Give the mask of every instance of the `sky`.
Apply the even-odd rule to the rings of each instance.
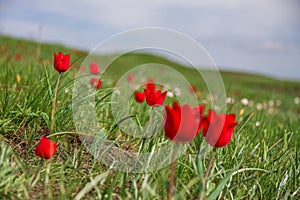
[[[43,0],[0,0],[0,34],[8,35],[48,42],[53,42],[90,51],[101,42],[110,37],[121,32],[136,28],[149,27],[161,27],[175,30],[187,35],[195,40],[204,47],[217,65],[221,69],[250,72],[286,79],[300,80],[300,2],[296,0],[205,0],[166,0],[162,1],[154,0],[132,0],[120,1],[112,0],[108,1],[92,0],[53,0],[49,1]]]

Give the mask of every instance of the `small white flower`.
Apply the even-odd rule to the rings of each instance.
[[[260,122],[258,121],[256,121],[255,124],[255,126],[260,126]]]
[[[233,104],[234,103],[234,99],[231,97],[227,97],[226,99],[226,103],[229,104]]]
[[[263,105],[261,103],[257,103],[256,105],[256,109],[260,111],[261,109],[262,111]]]
[[[262,107],[263,110],[267,109],[268,106],[266,102],[263,102]]]
[[[167,94],[167,96],[171,98],[175,96],[174,95],[172,92],[168,91]]]
[[[300,102],[300,98],[299,97],[295,97],[294,99],[294,103],[297,104],[299,104]]]
[[[249,102],[247,98],[243,98],[242,100],[241,98],[241,104],[245,106],[246,106],[250,103]]]
[[[274,102],[273,100],[269,100],[268,103],[269,107],[273,107],[275,103]]]
[[[279,107],[281,106],[282,102],[282,101],[278,99],[277,101],[276,99],[276,106]]]

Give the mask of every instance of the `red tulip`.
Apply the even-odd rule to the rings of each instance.
[[[156,87],[155,86],[153,83],[147,83],[146,86],[146,88],[150,90],[150,91],[154,91]]]
[[[208,116],[203,119],[201,123],[203,127],[203,136],[204,136],[207,143],[214,147],[221,147],[227,145],[230,141],[232,137],[232,134],[237,123],[235,122],[236,116],[233,114],[218,114],[214,111],[210,109]]]
[[[63,53],[59,52],[58,54],[54,53],[54,68],[59,72],[63,72],[67,71],[70,65],[70,54],[64,55]]]
[[[91,74],[97,75],[100,74],[100,69],[97,63],[93,62],[90,64],[90,70]]]
[[[145,98],[145,94],[142,92],[138,92],[137,90],[134,94],[135,96],[135,100],[140,103],[144,102]]]
[[[131,82],[135,79],[134,78],[133,74],[129,74],[127,77],[127,81],[130,82]]]
[[[162,94],[160,90],[155,91],[155,85],[153,84],[147,84],[147,86],[144,90],[145,95],[146,97],[146,101],[149,106],[160,106],[164,102],[167,92],[168,91],[163,92]]]
[[[92,78],[90,81],[90,85],[91,85],[96,89],[102,88],[101,87],[102,85],[102,81],[100,79],[96,78]]]
[[[165,118],[165,122],[164,126],[165,134],[169,139],[175,142],[188,142],[192,140],[197,136],[200,129],[200,122],[203,117],[204,106],[199,105],[194,108],[187,104],[182,106],[180,106],[177,102],[173,102],[173,107],[165,106],[166,113]]]
[[[43,137],[42,137],[35,150],[35,154],[40,157],[46,159],[50,159],[56,152],[57,143],[50,140],[45,136]]]
[[[22,54],[18,53],[15,55],[15,60],[18,61],[20,61],[22,58]]]

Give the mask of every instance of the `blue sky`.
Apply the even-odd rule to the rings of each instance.
[[[214,0],[180,0],[148,1],[133,0],[119,1],[113,0],[109,1],[91,0],[54,0],[50,1],[42,0],[0,0],[0,33],[42,41],[56,42],[71,46],[90,50],[104,40],[113,35],[130,29],[151,26],[169,28],[183,33],[193,38],[207,50],[219,68],[265,74],[281,78],[300,79],[300,3],[296,0],[228,0],[224,1]]]

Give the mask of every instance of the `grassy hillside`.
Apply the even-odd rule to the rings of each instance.
[[[72,93],[75,75],[88,53],[57,45],[39,43],[0,36],[0,175],[0,194],[2,198],[17,199],[41,198],[58,199],[70,199],[83,197],[89,199],[168,199],[170,165],[154,172],[137,174],[118,171],[107,166],[91,155],[83,143],[73,121],[72,100]],[[230,199],[300,199],[299,177],[300,117],[300,82],[285,81],[251,74],[221,72],[227,95],[227,112],[236,114],[238,125],[228,146],[211,151],[203,157],[198,157],[199,149],[205,144],[200,133],[178,160],[176,168],[175,195],[177,199],[197,199],[202,190],[209,198]],[[116,80],[133,67],[149,63],[160,63],[171,67],[187,78],[197,89],[198,102],[207,104],[206,113],[210,105],[210,99],[206,86],[196,70],[192,69],[158,56],[140,53],[123,55],[110,65],[103,76],[103,85],[96,95],[101,101],[96,110],[99,122],[109,134],[108,138],[124,149],[137,152],[144,151],[149,152],[167,141],[161,129],[158,136],[145,141],[128,136],[119,128],[112,115],[110,98],[102,98],[111,95]],[[59,86],[55,133],[49,136],[49,128],[52,98],[58,73],[53,69],[53,52],[71,53],[71,69],[63,75]],[[33,151],[42,135],[47,135],[58,143],[57,154],[49,161],[40,161]],[[146,105],[137,105],[133,100],[131,104],[134,113],[142,119],[147,119]],[[101,56],[103,63],[109,57]],[[167,98],[167,103],[172,101]]]

